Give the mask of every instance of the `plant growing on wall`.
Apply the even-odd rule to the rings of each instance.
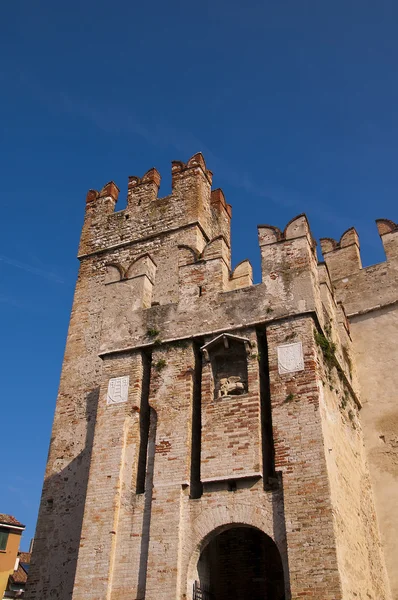
[[[159,371],[163,370],[166,366],[167,363],[165,359],[161,358],[156,362],[154,366],[157,371]]]
[[[155,328],[149,328],[147,331],[147,336],[151,338],[155,338],[159,336],[160,332]]]

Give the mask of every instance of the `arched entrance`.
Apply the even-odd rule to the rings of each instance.
[[[284,576],[281,558],[276,545],[272,539],[260,530],[253,527],[235,525],[227,529],[224,529],[209,542],[203,550],[200,556],[197,567],[198,579],[194,586],[193,600],[285,600]]]

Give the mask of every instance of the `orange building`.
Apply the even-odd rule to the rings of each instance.
[[[6,588],[10,575],[14,573],[21,537],[24,530],[25,526],[15,519],[13,516],[0,513],[0,598],[3,598],[4,592]]]

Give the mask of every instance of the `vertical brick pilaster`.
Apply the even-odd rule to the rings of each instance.
[[[146,590],[146,600],[158,600],[159,596],[164,600],[176,600],[178,585],[178,559],[180,548],[181,506],[183,500],[184,490],[189,485],[191,445],[191,423],[193,392],[193,376],[195,364],[194,350],[191,342],[181,345],[174,345],[157,350],[153,353],[151,385],[149,402],[157,417],[155,461],[154,466],[152,507]]]
[[[138,352],[133,355],[126,355],[105,361],[94,436],[93,457],[91,463],[74,591],[73,600],[95,600],[100,597],[110,599],[116,561],[120,562],[121,557],[116,555],[118,537],[124,533],[119,529],[120,521],[126,509],[125,498],[131,498],[133,477],[138,457],[139,435],[139,412],[143,371],[141,354]],[[129,388],[127,401],[116,404],[107,405],[107,394],[109,378],[129,375]],[[129,565],[130,571],[138,573],[138,563]]]
[[[336,551],[333,517],[319,408],[319,395],[316,353],[313,331],[313,320],[309,317],[301,317],[296,319],[270,325],[267,329],[267,337],[269,352],[270,379],[276,470],[282,472],[284,495],[284,503],[292,600],[308,596],[325,600],[338,600],[342,598]],[[296,342],[302,342],[305,369],[280,375],[278,368],[277,346]]]

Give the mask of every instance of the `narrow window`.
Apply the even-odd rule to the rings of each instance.
[[[152,356],[144,353],[143,358],[142,393],[141,391],[140,421],[140,442],[138,462],[136,486],[136,493],[141,494],[145,492],[145,488],[147,465],[148,441],[149,437],[150,421],[149,393],[150,381],[150,376]]]
[[[9,535],[9,531],[8,530],[4,528],[0,528],[0,551],[5,551],[6,549]]]
[[[202,494],[202,489],[200,468],[201,458],[201,390],[202,366],[202,358],[199,344],[195,343],[194,349],[195,353],[195,367],[193,377],[193,393],[192,416],[191,468],[190,497],[194,499],[199,498]]]
[[[265,331],[258,330],[257,335],[259,354],[260,388],[261,413],[262,437],[263,473],[264,487],[270,486],[270,478],[275,477],[275,471],[274,448],[272,422],[271,401],[269,372],[268,349]]]

